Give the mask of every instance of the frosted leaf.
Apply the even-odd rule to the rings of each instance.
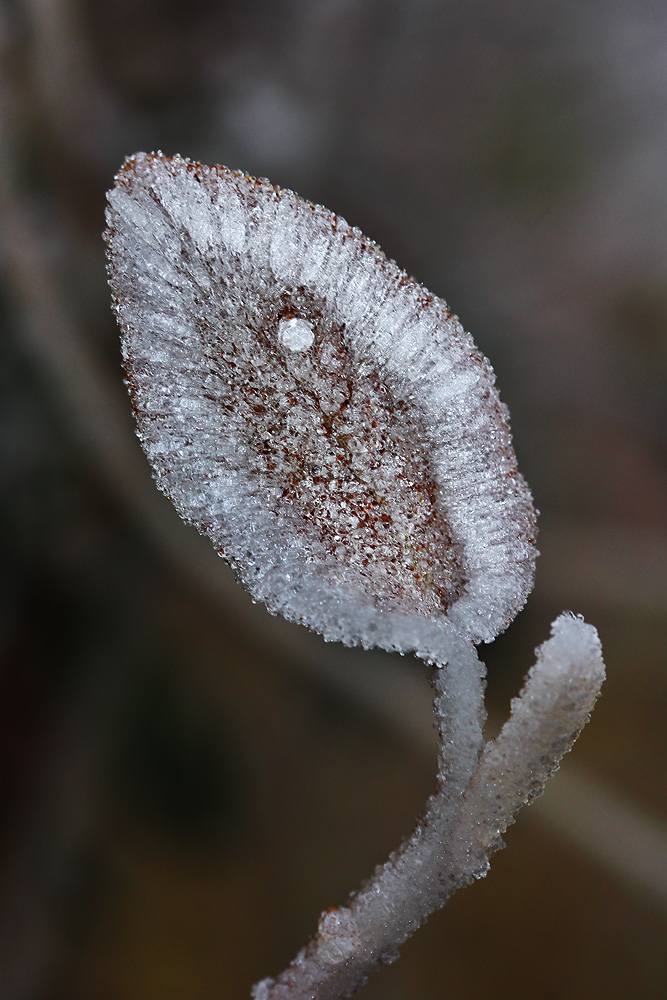
[[[106,236],[115,309],[122,330],[123,356],[140,437],[160,486],[184,517],[209,536],[219,553],[235,567],[246,588],[272,611],[309,625],[330,639],[409,651],[437,660],[448,640],[447,622],[471,641],[490,640],[514,617],[532,587],[534,556],[534,509],[512,452],[506,409],[499,401],[491,368],[446,305],[405,274],[358,231],[327,210],[240,173],[155,154],[139,154],[126,161],[109,196]]]

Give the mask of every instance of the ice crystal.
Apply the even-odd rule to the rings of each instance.
[[[284,347],[292,351],[305,351],[314,344],[315,334],[312,324],[306,320],[292,316],[280,320],[277,332],[279,343]]]
[[[327,210],[244,174],[155,153],[128,158],[109,193],[108,224],[109,272],[138,432],[158,482],[182,515],[208,535],[257,600],[333,640],[414,652],[434,665],[435,712],[439,730],[438,786],[414,832],[344,907],[324,912],[316,936],[283,973],[254,987],[254,1000],[335,1000],[353,995],[378,963],[393,961],[407,936],[456,889],[487,873],[490,856],[521,805],[535,797],[585,724],[605,674],[596,630],[570,614],[558,618],[498,739],[484,746],[484,669],[472,644],[491,639],[513,619],[533,585],[534,508],[512,452],[506,409],[499,400],[491,368],[446,305],[405,274],[361,233]]]

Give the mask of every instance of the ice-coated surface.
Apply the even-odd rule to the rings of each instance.
[[[497,397],[492,370],[446,306],[387,260],[376,246],[329,211],[243,174],[155,154],[138,154],[126,161],[108,198],[109,272],[139,435],[161,487],[185,518],[209,535],[218,551],[234,566],[251,594],[274,611],[311,626],[329,639],[412,651],[434,660],[445,639],[437,630],[446,619],[471,641],[490,640],[514,617],[533,585],[534,515],[530,495],[516,468],[505,409]]]

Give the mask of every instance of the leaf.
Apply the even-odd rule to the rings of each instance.
[[[349,644],[378,645],[437,659],[443,638],[453,630],[472,641],[491,640],[521,608],[533,582],[535,519],[530,494],[515,465],[506,410],[496,392],[492,370],[446,305],[389,261],[376,245],[331,212],[245,174],[154,153],[129,157],[116,179],[107,210],[109,275],[122,336],[123,357],[139,435],[159,484],[183,517],[209,536],[218,552],[235,567],[247,590],[271,610]]]

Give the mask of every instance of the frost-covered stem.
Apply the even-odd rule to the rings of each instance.
[[[254,1000],[341,1000],[354,994],[380,962],[394,961],[399,946],[436,909],[440,907],[454,891],[486,873],[490,854],[502,846],[501,833],[512,823],[521,805],[538,796],[587,721],[604,679],[604,666],[596,630],[570,615],[563,615],[552,625],[552,637],[540,649],[521,696],[513,701],[511,717],[496,740],[488,743],[479,759],[481,741],[483,673],[472,648],[463,644],[435,674],[435,703],[441,737],[437,793],[430,799],[424,817],[403,845],[344,908],[328,911],[321,918],[317,935],[276,980],[264,980],[253,989]]]
[[[450,846],[463,796],[477,767],[483,742],[483,709],[484,669],[471,645],[454,637],[447,641],[447,662],[434,668],[435,711],[439,735],[438,786],[414,832],[344,907],[323,913],[316,936],[277,980],[264,980],[253,989],[255,1000],[331,1000],[354,995],[379,963],[394,961],[398,948],[455,888],[472,880],[471,872],[458,871]]]
[[[605,669],[597,629],[566,612],[552,624],[552,637],[537,650],[536,663],[529,673],[521,693],[512,703],[510,716],[496,739],[486,744],[461,810],[457,843],[470,845],[466,850],[470,861],[485,859],[503,844],[500,835],[513,823],[520,808],[541,795],[547,780],[558,768],[564,754],[570,750],[589,718],[605,677]]]

